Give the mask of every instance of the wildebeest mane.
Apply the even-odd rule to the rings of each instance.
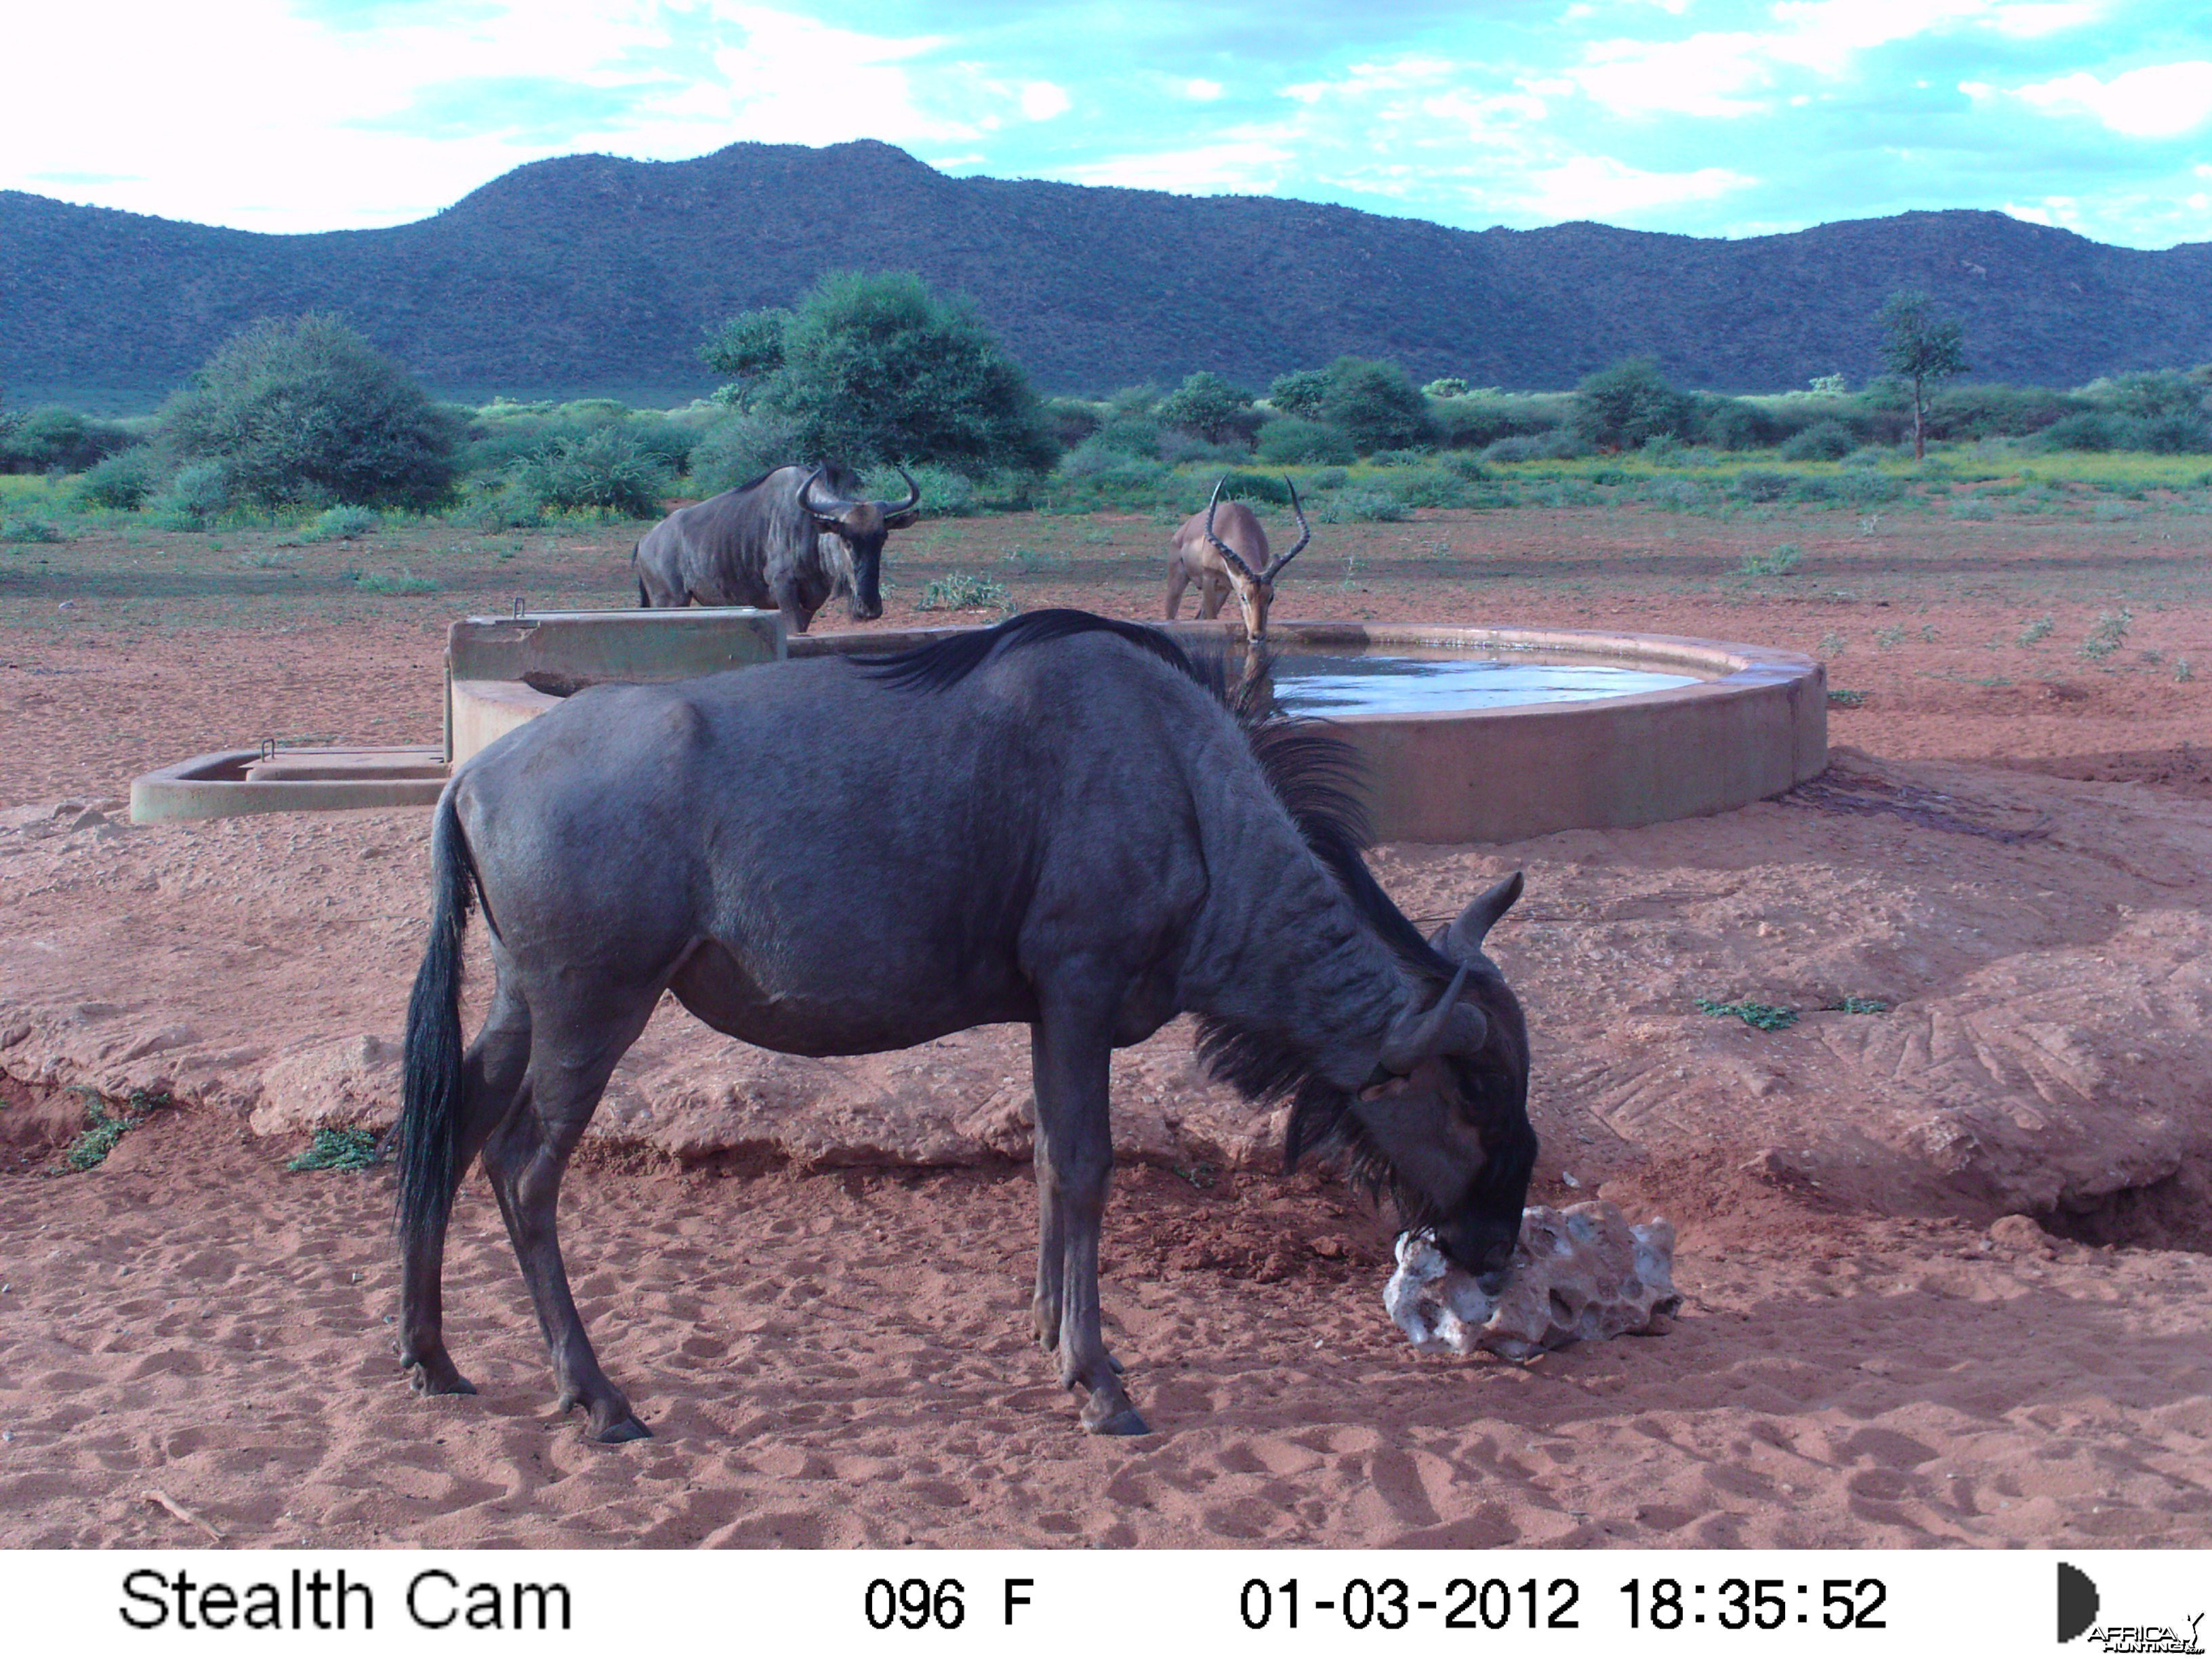
[[[1322,720],[1290,716],[1274,705],[1262,675],[1231,676],[1224,656],[1195,658],[1162,630],[1066,607],[1028,612],[993,628],[967,631],[896,653],[857,659],[859,667],[895,685],[933,691],[956,685],[998,653],[1094,633],[1109,633],[1157,657],[1214,695],[1237,720],[1271,789],[1350,902],[1412,973],[1447,981],[1455,970],[1376,882],[1361,854],[1370,840],[1370,822],[1359,793],[1362,764],[1356,750]],[[1333,1154],[1350,1181],[1376,1195],[1388,1192],[1408,1226],[1430,1219],[1427,1199],[1400,1178],[1351,1108],[1355,1097],[1315,1073],[1314,1059],[1285,1034],[1202,1015],[1199,1023],[1198,1052],[1209,1073],[1255,1103],[1291,1106],[1284,1152],[1286,1170],[1309,1153]]]

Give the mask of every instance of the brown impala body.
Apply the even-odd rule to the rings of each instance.
[[[1302,535],[1287,553],[1271,560],[1268,539],[1255,514],[1241,501],[1219,502],[1223,481],[1218,482],[1206,513],[1193,514],[1176,532],[1169,571],[1165,616],[1176,619],[1186,587],[1195,580],[1200,591],[1199,618],[1205,621],[1217,617],[1231,591],[1236,593],[1249,641],[1264,640],[1276,578],[1310,541],[1310,532],[1293,483],[1285,478]]]

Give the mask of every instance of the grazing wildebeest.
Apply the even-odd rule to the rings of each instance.
[[[1176,620],[1187,585],[1195,580],[1200,587],[1199,618],[1215,618],[1232,589],[1237,598],[1248,638],[1255,642],[1264,639],[1277,576],[1310,543],[1311,533],[1291,480],[1284,478],[1302,534],[1297,544],[1281,557],[1270,560],[1268,539],[1255,514],[1242,502],[1233,501],[1223,508],[1218,499],[1226,478],[1218,481],[1206,513],[1188,518],[1173,536],[1165,611],[1167,620]]]
[[[833,463],[812,467],[788,465],[670,514],[635,545],[632,561],[642,607],[679,607],[691,604],[778,608],[791,631],[801,633],[849,572],[852,617],[864,621],[881,617],[880,568],[886,532],[912,525],[921,493],[909,475],[899,469],[909,493],[902,503],[858,499],[862,481],[848,469]]]
[[[1097,1258],[1110,1168],[1109,1054],[1194,1010],[1206,1062],[1249,1098],[1291,1104],[1286,1159],[1326,1146],[1494,1287],[1508,1269],[1537,1146],[1525,1110],[1528,1045],[1521,1009],[1481,943],[1522,890],[1516,874],[1425,940],[1369,874],[1343,744],[1311,724],[1228,708],[1221,680],[1156,630],[1072,611],[1044,611],[882,659],[799,659],[680,683],[590,687],[471,757],[445,789],[433,823],[433,926],[408,1012],[399,1151],[404,1364],[428,1393],[470,1392],[441,1337],[441,1258],[457,1182],[480,1152],[547,1337],[562,1406],[585,1405],[594,1438],[620,1442],[647,1432],[600,1368],[573,1302],[555,1231],[559,1182],[607,1080],[666,990],[714,1029],[775,1051],[815,1055],[890,1051],[981,1024],[1030,1026],[1041,1221],[1032,1322],[1095,1433],[1145,1432],[1101,1338]],[[472,900],[483,908],[497,982],[485,1024],[464,1054],[458,1000],[460,939]]]

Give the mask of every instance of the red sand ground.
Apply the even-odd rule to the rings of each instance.
[[[1331,1183],[1231,1173],[1205,1189],[1157,1167],[1127,1170],[1109,1224],[1109,1320],[1156,1435],[1133,1443],[1088,1441],[1023,1331],[1034,1208],[1026,1175],[1012,1170],[726,1176],[648,1159],[599,1160],[571,1179],[563,1229],[586,1317],[657,1438],[621,1451],[592,1448],[549,1408],[545,1364],[509,1252],[480,1190],[465,1200],[448,1268],[450,1331],[482,1397],[423,1403],[404,1392],[390,1351],[389,1176],[281,1174],[289,1151],[212,1109],[158,1113],[90,1174],[54,1174],[62,1107],[49,1090],[0,1085],[10,1158],[0,1201],[0,1544],[196,1544],[210,1539],[143,1495],[157,1488],[235,1544],[2212,1544],[2205,1256],[2124,1241],[2197,1238],[2188,1214],[2113,1232],[2120,1249],[2054,1240],[2025,1220],[1891,1219],[1844,1209],[1801,1180],[1749,1175],[1735,1152],[1647,1145],[1607,1166],[1605,1195],[1679,1224],[1685,1315],[1666,1336],[1583,1346],[1527,1367],[1416,1358],[1380,1313],[1385,1231]],[[2167,514],[2130,523],[1730,524],[1590,509],[1324,530],[1284,613],[1438,617],[1698,634],[1822,651],[1835,684],[1869,694],[1831,733],[1887,760],[1928,759],[2012,802],[2057,776],[2132,781],[2112,819],[2212,830],[2212,694],[2176,658],[2212,665],[2205,520]],[[538,603],[618,599],[627,538],[599,539],[339,550],[259,550],[290,573],[189,545],[77,544],[0,582],[0,805],[112,797],[149,765],[267,734],[404,742],[435,735],[437,626],[521,586]],[[935,527],[895,567],[891,625],[927,574],[955,567],[1005,575],[1022,599],[1152,614],[1164,532],[1143,522],[1014,520]],[[173,893],[69,876],[43,841],[0,858],[26,951],[52,927],[118,943],[66,970],[120,997],[180,946],[161,931]],[[1764,855],[1776,808],[1665,832],[1589,891],[1609,904],[1671,884],[1655,847],[1708,878]],[[276,824],[204,844],[189,879],[249,911],[284,842]],[[1579,1028],[1636,996],[1620,957],[1595,957],[1536,1019]],[[378,976],[412,950],[406,918],[356,918],[347,883],[329,876],[321,904]],[[240,1015],[345,995],[238,959]],[[343,565],[398,565],[440,570],[443,594],[371,601],[339,580]],[[1481,855],[1393,848],[1378,863],[1410,902]],[[1963,883],[1989,843],[1933,833],[1897,857]],[[1739,581],[1736,563],[1785,539],[1802,549],[1802,576]],[[1814,928],[1851,883],[1808,866]],[[2034,918],[2061,897],[2013,880],[1996,900]],[[2132,613],[2119,648],[2081,655],[2101,615]],[[1074,562],[1032,576],[1010,551],[1065,545]],[[1529,945],[1529,975],[1565,988],[1577,967]],[[2118,926],[2100,947],[2123,971],[2137,936]],[[2054,815],[2108,798],[2053,783]]]

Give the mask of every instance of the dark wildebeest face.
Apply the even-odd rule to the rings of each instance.
[[[823,479],[827,467],[817,467],[801,490],[801,503],[820,531],[840,538],[848,550],[852,569],[851,617],[857,621],[874,620],[882,615],[880,588],[882,556],[887,532],[915,523],[920,490],[902,467],[897,469],[909,492],[904,502],[852,500],[834,495]]]
[[[1526,1112],[1528,1049],[1522,1012],[1503,976],[1481,951],[1484,934],[1519,896],[1522,884],[1517,873],[1478,898],[1431,943],[1455,971],[1433,1004],[1410,1007],[1382,1048],[1380,1078],[1364,1089],[1352,1109],[1389,1170],[1389,1180],[1409,1224],[1427,1226],[1443,1251],[1493,1297],[1504,1287],[1517,1239],[1538,1143]]]

